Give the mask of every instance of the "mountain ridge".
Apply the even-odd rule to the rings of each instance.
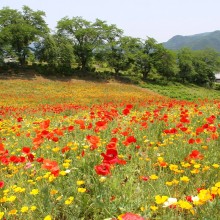
[[[207,32],[191,35],[186,36],[180,35],[176,35],[174,36],[166,42],[163,43],[164,47],[168,49],[174,50],[178,50],[184,47],[188,47],[192,49],[193,50],[201,50],[207,48],[212,48],[220,52],[220,30],[216,30],[212,32]]]

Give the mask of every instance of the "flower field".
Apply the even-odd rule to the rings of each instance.
[[[114,83],[96,83],[81,81],[70,81],[66,82],[52,81],[39,78],[34,80],[0,80],[0,219],[31,220],[81,220],[131,220],[164,219],[217,219],[220,214],[220,156],[219,152],[220,106],[220,101],[213,100],[180,101],[162,96],[147,90],[132,86]]]

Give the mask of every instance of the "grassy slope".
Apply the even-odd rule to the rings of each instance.
[[[178,83],[168,83],[167,85],[163,85],[148,83],[140,83],[140,86],[144,88],[147,88],[162,95],[166,96],[180,100],[187,100],[191,101],[199,99],[220,99],[220,91],[215,90],[197,86],[195,85],[185,85]]]
[[[81,96],[85,98],[85,94],[87,94],[87,100],[83,100],[83,102],[92,103],[94,99],[99,102],[110,100],[114,101],[118,100],[120,96],[126,96],[128,100],[130,97],[139,98],[143,97],[143,88],[148,90],[145,92],[152,92],[156,94],[180,100],[187,100],[191,101],[201,99],[220,99],[220,91],[197,86],[192,84],[185,85],[175,82],[166,82],[162,81],[154,82],[144,82],[140,80],[135,81],[138,86],[110,81],[110,83],[93,81],[91,79],[85,80],[80,80],[68,78],[59,78],[61,79],[53,78],[47,79],[33,75],[19,77],[12,77],[4,78],[0,76],[0,97],[3,103],[8,105],[13,104],[19,100],[29,105],[30,102],[42,104],[50,103],[73,102],[81,103]],[[110,90],[115,92],[109,98]],[[63,100],[59,100],[60,95]],[[56,87],[56,91],[52,90]],[[91,93],[91,89],[95,92]],[[104,98],[105,100],[100,100]]]

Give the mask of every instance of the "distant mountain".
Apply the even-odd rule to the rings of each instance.
[[[185,36],[177,35],[171,38],[171,39],[164,43],[162,44],[168,49],[177,50],[182,48],[184,47],[188,47],[192,49],[193,50],[199,50],[207,48],[213,48],[218,51],[220,52],[220,30],[216,30],[218,31],[204,33],[192,35],[190,36]]]

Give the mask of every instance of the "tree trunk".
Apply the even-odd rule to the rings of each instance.
[[[150,71],[145,71],[141,74],[143,74],[143,80],[146,80],[148,76],[149,72]]]

